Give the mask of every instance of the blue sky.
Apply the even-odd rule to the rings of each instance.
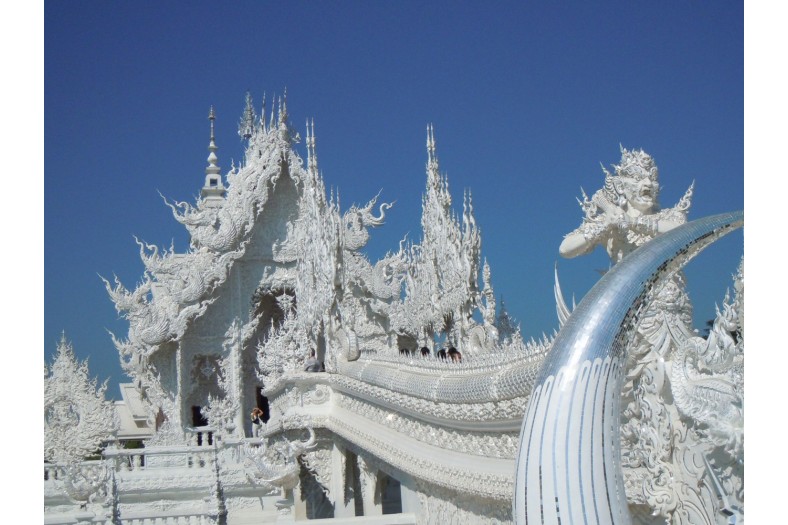
[[[202,186],[207,155],[209,106],[215,106],[219,163],[225,173],[243,154],[236,127],[248,89],[259,107],[264,91],[269,99],[287,88],[290,119],[303,134],[304,120],[315,118],[319,163],[327,186],[339,189],[343,208],[366,201],[382,189],[381,199],[396,202],[385,225],[374,233],[368,252],[372,260],[396,248],[404,235],[419,239],[421,195],[425,185],[425,126],[433,122],[442,170],[448,174],[455,205],[461,205],[463,190],[470,188],[495,291],[529,337],[557,328],[552,288],[556,260],[565,294],[580,299],[608,265],[604,251],[570,261],[558,258],[558,244],[582,219],[577,201],[582,186],[589,194],[602,185],[601,163],[607,166],[620,160],[619,144],[652,153],[660,169],[661,205],[673,206],[694,179],[696,192],[690,218],[744,208],[744,19],[742,2],[569,2],[548,6],[511,2],[481,3],[457,2],[238,2],[229,7],[207,2],[131,3],[82,1],[78,3],[48,2],[44,10],[44,351],[48,361],[63,330],[80,358],[90,357],[91,374],[111,379],[110,396],[118,397],[117,382],[124,380],[108,331],[124,337],[128,326],[118,316],[98,276],[117,276],[132,288],[144,271],[133,237],[185,251],[189,240],[159,196],[191,201]],[[711,247],[687,268],[698,329],[714,314],[742,254],[743,234],[739,232]]]

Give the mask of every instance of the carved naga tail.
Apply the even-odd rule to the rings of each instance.
[[[709,244],[743,225],[743,211],[703,218],[680,226],[643,245],[614,266],[592,289],[574,311],[557,336],[534,385],[523,422],[517,462],[513,514],[517,524],[584,524],[630,524],[631,520],[628,509],[620,461],[620,400],[627,348],[634,334],[640,313],[660,285]]]

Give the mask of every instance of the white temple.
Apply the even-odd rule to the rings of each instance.
[[[136,289],[104,281],[112,301],[129,324],[128,334],[113,339],[130,382],[121,385],[122,401],[110,403],[63,337],[55,361],[45,369],[45,524],[97,523],[119,525],[289,523],[320,519],[338,523],[397,524],[552,523],[743,524],[743,261],[737,271],[708,337],[693,332],[681,266],[707,244],[744,223],[740,212],[687,223],[693,188],[672,208],[658,208],[658,168],[647,153],[622,149],[621,163],[605,173],[603,189],[582,199],[582,224],[561,243],[560,254],[572,258],[603,245],[616,265],[573,311],[564,302],[556,275],[556,299],[561,331],[540,341],[525,342],[505,314],[497,312],[490,267],[481,256],[481,234],[475,221],[470,193],[464,195],[460,218],[453,210],[447,177],[440,176],[433,129],[428,127],[426,179],[419,244],[407,242],[379,261],[371,262],[362,252],[374,228],[382,224],[391,205],[373,198],[364,206],[341,210],[337,197],[327,195],[318,166],[313,122],[305,128],[306,161],[295,151],[300,139],[288,120],[286,98],[258,117],[248,94],[238,132],[247,144],[243,163],[222,175],[214,135],[214,113],[211,109],[208,166],[197,203],[167,202],[175,219],[188,230],[192,244],[185,254],[138,242],[145,273]]]

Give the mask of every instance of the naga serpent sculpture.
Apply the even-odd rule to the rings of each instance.
[[[620,401],[628,344],[634,335],[641,311],[664,282],[707,246],[726,234],[742,226],[744,221],[743,211],[706,217],[687,223],[661,235],[637,249],[612,268],[591,290],[572,313],[557,336],[534,384],[523,422],[517,459],[513,516],[517,524],[556,524],[565,523],[630,524],[631,519],[627,505],[620,458]]]

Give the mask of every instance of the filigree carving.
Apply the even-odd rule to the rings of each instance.
[[[216,382],[222,393],[218,398],[209,394],[208,404],[203,410],[203,415],[207,418],[209,425],[224,437],[239,435],[240,430],[237,425],[237,421],[241,408],[241,403],[238,386],[240,349],[243,342],[253,330],[253,326],[247,327],[243,334],[237,317],[226,332],[223,344],[223,356],[218,362]]]
[[[331,465],[332,454],[331,441],[314,449],[307,451],[301,456],[305,466],[314,476],[321,489],[333,504],[334,501],[333,496],[330,490],[332,475],[332,463]]]
[[[119,421],[111,402],[105,399],[107,381],[98,387],[96,379],[90,379],[87,362],[78,362],[74,355],[72,345],[65,340],[65,333],[59,342],[55,359],[49,367],[45,367],[45,391],[44,408],[45,436],[44,459],[53,462],[75,462],[97,453],[102,444],[112,439],[119,426]]]
[[[303,326],[298,323],[294,305],[290,296],[285,294],[278,297],[277,301],[284,312],[284,317],[280,326],[272,326],[265,342],[259,345],[257,349],[259,373],[259,378],[265,383],[267,392],[276,387],[278,380],[287,372],[302,371],[310,350],[313,346],[311,340],[305,332]]]
[[[256,481],[289,490],[296,486],[299,480],[300,468],[297,460],[305,452],[316,446],[316,438],[314,429],[310,426],[305,426],[310,436],[304,441],[290,441],[283,438],[270,440],[261,446],[244,445],[245,466]],[[301,425],[304,423],[300,422],[295,424]]]
[[[735,348],[735,309],[725,301],[724,313],[718,315],[710,342],[692,335],[692,305],[685,291],[684,274],[678,272],[661,287],[650,292],[650,301],[640,312],[630,348],[622,399],[621,451],[627,497],[631,505],[647,505],[653,514],[676,523],[714,523],[723,518],[712,483],[701,480],[715,476],[703,466],[712,450],[727,446],[732,454],[718,460],[727,467],[741,459],[741,449],[736,445],[744,439],[741,427],[743,396],[735,385],[736,369],[743,368],[743,354]],[[580,204],[585,216],[580,227],[566,236],[560,247],[562,256],[571,257],[588,253],[597,246],[604,246],[613,263],[620,261],[637,247],[685,222],[693,191],[693,184],[674,207],[660,210],[658,202],[658,169],[653,159],[642,150],[627,150],[621,147],[621,160],[612,173],[603,168],[606,184],[590,198],[584,193]],[[555,294],[559,319],[562,324],[570,314],[561,294],[556,272]],[[743,487],[739,479],[732,484]],[[734,366],[734,355],[740,365]]]
[[[68,496],[70,500],[81,505],[88,503],[107,503],[112,494],[113,471],[103,463],[85,464],[75,462],[67,465],[62,485],[64,491]]]
[[[514,459],[516,453],[518,433],[514,432],[476,432],[454,429],[446,425],[431,424],[395,411],[385,409],[349,396],[339,396],[337,404],[356,414],[360,415],[366,419],[391,428],[407,436],[432,445],[438,444],[444,449],[462,452],[470,455]]]

